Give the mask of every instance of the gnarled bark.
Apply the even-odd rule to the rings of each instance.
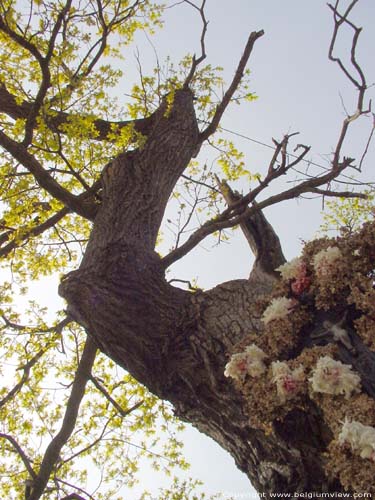
[[[214,439],[233,456],[238,467],[245,472],[257,490],[268,494],[272,492],[340,491],[342,486],[328,481],[323,472],[321,455],[331,437],[328,430],[322,428],[318,410],[312,406],[308,412],[293,411],[284,422],[276,425],[274,434],[270,435],[249,426],[241,395],[224,375],[224,368],[233,345],[251,331],[261,331],[259,317],[254,305],[261,294],[269,291],[274,279],[271,273],[266,281],[259,278],[266,270],[252,273],[249,280],[230,281],[206,292],[191,293],[175,288],[166,282],[160,257],[153,250],[167,201],[178,178],[199,148],[200,140],[194,112],[192,93],[187,89],[177,91],[171,109],[164,103],[159,110],[151,131],[143,148],[122,154],[107,166],[103,174],[103,202],[98,212],[84,259],[79,269],[67,275],[60,286],[60,294],[68,300],[70,314],[84,326],[102,350],[157,395],[172,402],[178,415]],[[252,232],[253,246],[262,245],[261,223],[265,220],[260,216],[246,227]],[[284,262],[281,250],[274,247],[274,262]],[[267,224],[267,238],[273,237],[273,229]]]

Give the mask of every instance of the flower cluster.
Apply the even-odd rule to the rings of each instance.
[[[225,367],[224,375],[241,381],[245,379],[246,375],[250,375],[252,377],[258,377],[266,371],[266,365],[264,364],[264,360],[267,356],[263,351],[254,344],[247,346],[244,352],[233,354],[230,360]]]
[[[303,365],[293,370],[292,371],[286,362],[281,362],[277,361],[272,363],[272,368],[273,380],[276,384],[278,394],[281,401],[284,402],[289,399],[292,399],[299,392],[305,380],[305,375]]]
[[[326,249],[320,251],[314,256],[313,261],[314,270],[318,276],[328,276],[339,270],[340,260],[342,262],[343,256],[340,250],[337,246],[330,246]]]
[[[301,294],[310,287],[311,281],[310,277],[307,276],[307,267],[304,261],[300,258],[295,258],[283,265],[278,267],[276,270],[279,271],[283,279],[291,281],[291,289],[296,296]]]
[[[349,444],[353,452],[358,454],[362,458],[369,459],[375,462],[375,428],[373,427],[364,425],[356,421],[350,422],[346,419],[339,435],[338,440],[341,445],[346,443]]]
[[[274,298],[264,312],[262,317],[262,321],[266,324],[276,319],[280,319],[286,317],[290,312],[296,304],[295,300],[284,297],[280,297],[278,298]]]
[[[297,257],[286,263],[278,267],[276,270],[280,272],[281,276],[284,280],[290,280],[297,279],[300,275],[304,273],[306,269],[306,265],[301,258]]]
[[[351,370],[351,365],[347,365],[335,360],[328,356],[324,356],[318,360],[317,364],[312,376],[309,380],[312,384],[312,389],[317,392],[335,395],[339,395],[344,394],[347,400],[353,393],[360,393],[360,377]]]

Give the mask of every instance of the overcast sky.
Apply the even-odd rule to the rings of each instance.
[[[353,109],[355,94],[335,65],[326,59],[333,23],[331,13],[323,0],[207,0],[206,17],[210,20],[207,35],[207,63],[224,67],[226,80],[230,80],[251,31],[264,29],[266,35],[257,41],[249,65],[252,72],[251,87],[259,97],[256,102],[230,108],[222,121],[223,127],[250,139],[241,139],[234,134],[228,135],[246,154],[247,168],[264,173],[273,151],[248,140],[252,139],[272,145],[272,136],[279,140],[287,132],[301,132],[297,142],[312,146],[311,159],[326,168],[329,153],[334,149],[344,112],[341,103],[340,94],[349,110]],[[238,233],[230,243],[213,248],[206,242],[173,267],[172,271],[176,277],[187,279],[198,278],[199,285],[207,289],[226,280],[247,277],[251,268],[252,258],[245,239]],[[237,470],[231,457],[212,441],[190,428],[186,433],[186,451],[193,468],[187,474],[205,481],[204,492],[211,493],[221,491],[230,494],[236,499],[252,499],[247,478]],[[321,201],[302,200],[289,202],[267,210],[267,216],[278,232],[288,260],[299,253],[302,240],[311,239],[319,228],[321,217]],[[161,62],[168,54],[176,63],[188,52],[200,52],[199,42],[201,23],[196,11],[187,5],[179,5],[167,11],[165,27],[153,37],[152,41]],[[371,83],[375,81],[374,46],[375,0],[361,0],[355,11],[355,19],[364,29],[358,55]],[[159,486],[168,484],[168,480],[144,467],[142,477],[142,483],[137,490],[124,492],[124,499],[131,500],[138,498],[138,492],[146,488],[156,492]],[[362,120],[345,147],[346,154],[357,157],[363,146],[365,134],[369,132],[372,122]],[[145,73],[155,65],[154,49],[143,35],[139,34],[136,39]],[[126,60],[130,68],[127,72],[130,87],[136,76],[136,63],[131,49]],[[200,159],[205,160],[204,151]]]

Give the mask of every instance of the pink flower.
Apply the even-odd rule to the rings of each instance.
[[[225,377],[231,377],[240,381],[244,381],[246,376],[257,377],[266,371],[266,365],[264,364],[264,360],[267,356],[263,351],[254,344],[251,344],[246,347],[245,351],[238,353],[232,355],[230,360],[226,365],[224,373]]]
[[[295,393],[298,389],[299,383],[297,380],[293,379],[291,375],[285,375],[283,379],[281,381],[282,387],[287,393],[291,394]]]
[[[272,368],[273,380],[276,384],[277,392],[280,399],[283,403],[297,395],[303,388],[305,379],[304,369],[302,365],[292,371],[287,363],[277,361],[272,363],[271,368]]]
[[[308,276],[304,276],[299,278],[292,282],[291,287],[292,292],[298,295],[302,294],[303,292],[309,288],[311,283],[311,279]]]

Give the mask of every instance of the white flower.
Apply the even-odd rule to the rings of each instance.
[[[226,365],[224,373],[225,377],[231,377],[238,380],[243,380],[247,374],[248,368],[248,358],[245,352],[233,354],[230,360]]]
[[[305,265],[301,258],[297,257],[290,261],[278,267],[275,271],[279,271],[281,275],[284,280],[288,280],[297,279],[300,275],[304,273],[305,269]]]
[[[264,312],[262,316],[262,321],[266,324],[273,320],[281,318],[286,317],[295,305],[295,301],[293,299],[289,299],[285,297],[278,298],[274,298]]]
[[[326,249],[319,252],[314,256],[313,261],[314,268],[317,274],[321,276],[328,275],[337,270],[341,260],[343,259],[343,255],[338,247],[331,247],[331,246]]]
[[[352,371],[351,365],[347,365],[333,359],[328,356],[324,356],[318,360],[315,370],[313,372],[313,376],[308,380],[311,381],[313,390],[317,392],[336,395],[344,394],[347,400],[353,393],[360,393],[360,376]]]
[[[304,368],[301,366],[293,370],[292,371],[286,362],[281,362],[277,361],[272,363],[272,368],[273,380],[276,384],[277,388],[277,392],[282,402],[292,398],[299,392],[302,385],[305,380]]]
[[[266,371],[266,366],[263,361],[268,356],[259,348],[254,343],[249,346],[247,346],[244,352],[233,354],[230,360],[225,367],[224,375],[242,381],[245,379],[246,375],[250,375],[252,377],[257,377]]]
[[[349,444],[353,452],[359,454],[361,458],[371,459],[371,460],[375,461],[375,427],[367,426],[355,421],[351,422],[345,419],[341,432],[338,437],[339,442],[341,445],[345,443]]]
[[[261,349],[254,344],[252,344],[246,347],[245,351],[248,357],[249,363],[248,370],[249,376],[256,377],[262,374],[266,371],[266,366],[263,361],[267,356]]]

